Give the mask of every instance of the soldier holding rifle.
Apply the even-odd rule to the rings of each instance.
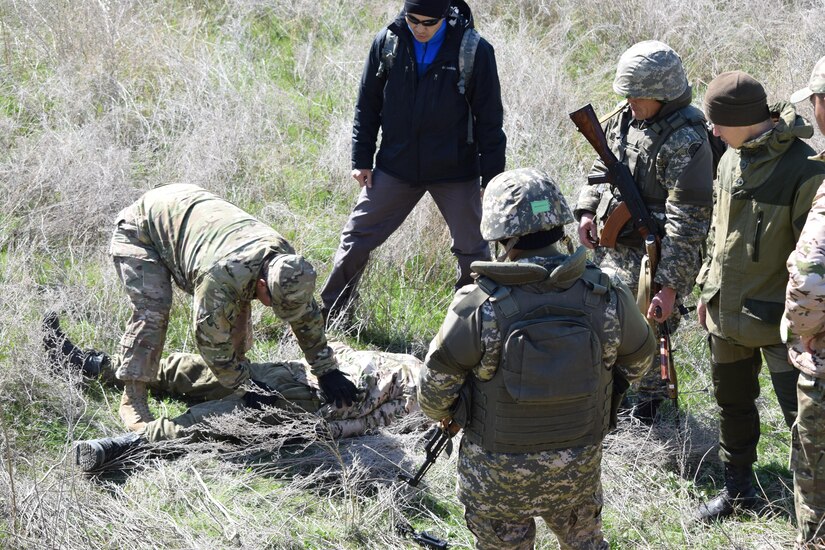
[[[679,56],[666,44],[656,41],[644,41],[634,45],[620,57],[613,86],[614,90],[628,99],[606,118],[604,133],[612,155],[627,168],[651,224],[650,230],[658,257],[658,269],[654,272],[648,268],[652,289],[639,288],[646,249],[636,214],[631,215],[623,204],[629,198],[617,186],[612,177],[616,167],[609,169],[601,158],[597,159],[573,213],[579,222],[579,239],[584,246],[596,250],[596,259],[601,268],[612,272],[645,302],[641,307],[650,319],[660,323],[660,336],[665,337],[678,325],[680,297],[690,293],[701,264],[701,246],[707,233],[712,204],[712,153],[702,112],[690,105],[692,94]],[[657,357],[656,365],[639,384],[639,402],[633,413],[643,421],[652,422],[659,405],[668,394],[659,366],[661,358]],[[649,292],[652,298],[644,300]]]

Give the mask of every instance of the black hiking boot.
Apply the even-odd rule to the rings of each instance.
[[[641,400],[632,408],[631,416],[647,426],[653,425],[655,419],[660,406],[664,400],[660,398],[652,398]]]
[[[725,463],[725,485],[717,496],[706,503],[701,504],[698,509],[698,520],[708,522],[716,520],[732,515],[737,509],[746,510],[756,510],[759,504],[759,500],[753,482],[753,475],[751,466],[738,466]]]
[[[94,471],[116,462],[121,463],[133,451],[144,445],[146,441],[140,434],[134,433],[118,436],[118,437],[81,441],[75,445],[75,463],[84,472]]]
[[[85,376],[92,378],[99,376],[103,370],[109,366],[111,360],[105,353],[92,350],[83,351],[70,341],[60,327],[59,319],[56,313],[50,312],[43,318],[43,344],[49,358],[50,363],[55,367],[80,369]]]

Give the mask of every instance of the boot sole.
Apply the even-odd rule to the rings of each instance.
[[[91,471],[97,469],[103,464],[105,456],[104,450],[100,444],[92,441],[82,441],[77,444],[75,448],[75,464],[83,471]]]

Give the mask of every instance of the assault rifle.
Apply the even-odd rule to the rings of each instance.
[[[413,477],[403,472],[399,474],[398,478],[413,487],[417,487],[421,480],[445,448],[446,448],[448,457],[452,451],[452,440],[453,434],[450,430],[450,424],[446,428],[440,422],[431,429],[428,441],[425,447],[426,457],[424,462]]]
[[[609,147],[605,134],[591,105],[587,105],[569,115],[581,134],[585,137],[597,153],[607,169],[606,177],[589,177],[589,183],[609,182],[620,191],[622,201],[610,216],[601,232],[599,242],[601,246],[614,248],[619,231],[628,221],[632,221],[634,228],[638,230],[644,240],[649,235],[656,235],[656,226],[642,199],[635,181],[627,166],[618,160]]]
[[[589,178],[589,183],[609,182],[618,189],[622,200],[619,205],[610,215],[602,230],[599,240],[599,246],[614,247],[620,230],[629,220],[644,239],[646,257],[643,266],[651,283],[648,290],[649,294],[639,303],[642,314],[646,316],[650,299],[659,290],[653,282],[658,264],[660,249],[660,240],[656,231],[656,226],[643,201],[635,181],[628,167],[618,160],[610,148],[600,123],[591,105],[587,105],[568,115],[579,131],[590,143],[607,169],[606,177]],[[678,407],[678,390],[676,372],[673,363],[671,349],[670,332],[666,323],[656,323],[660,347],[660,367],[662,379],[666,381],[669,396]],[[639,283],[641,289],[642,283],[641,279]]]
[[[407,523],[402,521],[396,524],[396,530],[401,536],[408,537],[422,547],[433,550],[446,550],[450,547],[448,542],[433,535],[425,531],[416,531]]]

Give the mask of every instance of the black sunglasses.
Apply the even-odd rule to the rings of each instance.
[[[427,27],[431,27],[437,25],[442,18],[435,18],[423,20],[420,20],[409,14],[405,14],[405,18],[411,26],[415,26],[420,25]]]

